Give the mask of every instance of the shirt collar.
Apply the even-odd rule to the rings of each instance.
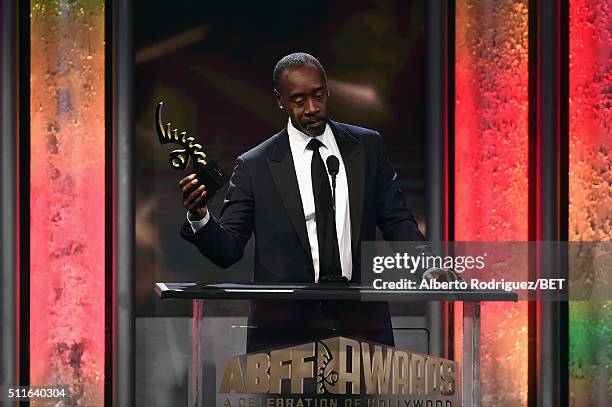
[[[289,118],[287,126],[287,130],[291,143],[297,147],[301,152],[305,151],[307,146],[309,142],[313,137],[310,136],[295,128]],[[322,143],[325,148],[330,148],[330,137],[332,133],[328,123],[326,123],[325,129],[322,135],[314,137]]]

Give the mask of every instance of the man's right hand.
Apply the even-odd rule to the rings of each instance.
[[[201,220],[207,215],[207,206],[203,203],[207,193],[205,189],[205,185],[200,184],[196,178],[195,174],[190,174],[178,182],[182,192],[183,205],[189,212],[192,220]]]

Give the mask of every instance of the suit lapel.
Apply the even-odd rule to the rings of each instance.
[[[365,176],[364,158],[363,144],[343,129],[337,123],[330,120],[329,123],[334,135],[343,160],[347,176],[349,195],[350,214],[351,224],[351,239],[353,254],[358,247],[363,213],[364,196]]]
[[[280,134],[275,147],[268,158],[268,163],[274,182],[291,221],[297,233],[298,237],[308,256],[312,260],[310,245],[307,232],[303,207],[293,160],[289,145],[288,133],[285,128]]]

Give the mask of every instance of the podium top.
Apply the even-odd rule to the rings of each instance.
[[[260,300],[264,299],[273,300],[345,300],[368,301],[389,301],[393,302],[406,301],[416,302],[423,301],[518,301],[518,295],[513,292],[494,290],[405,290],[383,291],[367,287],[353,285],[345,286],[329,286],[301,284],[236,284],[231,283],[217,284],[183,283],[165,283],[161,282],[155,284],[155,291],[161,299],[205,299],[228,300]]]

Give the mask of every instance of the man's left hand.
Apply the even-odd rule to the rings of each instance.
[[[453,270],[449,269],[435,268],[431,268],[426,271],[423,275],[423,279],[433,279],[440,282],[444,282],[463,281],[463,279],[458,273]]]

